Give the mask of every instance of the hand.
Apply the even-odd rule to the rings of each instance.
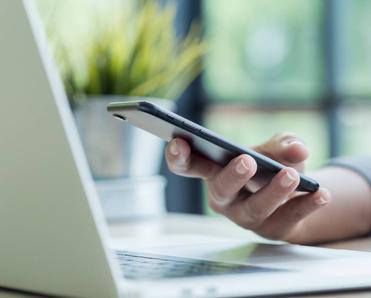
[[[269,183],[254,192],[249,191],[246,186],[250,180],[256,173],[257,165],[254,159],[248,155],[241,155],[231,160],[225,167],[221,167],[215,163],[192,152],[187,142],[179,138],[173,139],[167,146],[165,155],[169,169],[176,174],[184,176],[201,178],[206,182],[208,190],[208,205],[215,211],[224,215],[242,227],[249,229],[267,238],[284,240],[292,242],[299,242],[305,231],[304,219],[313,212],[327,204],[330,200],[330,194],[326,189],[320,188],[316,193],[301,193],[294,191],[299,183],[299,176],[298,171],[304,171],[304,161],[308,156],[308,152],[303,142],[294,135],[288,133],[276,135],[264,144],[251,148],[288,166],[277,173]]]

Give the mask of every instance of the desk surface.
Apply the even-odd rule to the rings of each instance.
[[[224,236],[255,241],[261,239],[253,233],[238,227],[226,219],[218,217],[210,217],[191,215],[186,215],[172,214],[160,218],[137,221],[122,222],[110,223],[110,233],[114,238],[129,237],[151,237],[155,238],[160,235],[183,234],[195,233],[200,235],[213,236]],[[338,249],[347,249],[365,251],[371,251],[371,238],[365,238],[326,244],[321,246]],[[369,292],[345,293],[341,294],[313,295],[315,297],[339,297],[343,298],[358,297],[371,297],[371,291]],[[22,294],[16,292],[0,291],[0,298],[15,298],[38,297],[38,296]],[[313,296],[305,296],[307,298]]]

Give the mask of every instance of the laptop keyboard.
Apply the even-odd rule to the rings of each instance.
[[[200,276],[211,275],[253,273],[280,271],[279,269],[266,268],[262,267],[229,263],[223,262],[203,260],[188,258],[158,255],[152,254],[131,252],[127,251],[118,251],[116,252],[124,277],[130,279],[151,279],[174,278]]]

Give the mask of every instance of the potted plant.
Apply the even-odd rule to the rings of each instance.
[[[152,176],[158,173],[163,154],[163,141],[137,129],[123,124],[112,117],[106,112],[106,106],[109,102],[130,99],[131,96],[142,96],[155,101],[169,108],[174,108],[174,102],[201,71],[201,60],[205,50],[205,45],[201,40],[199,26],[194,22],[185,37],[179,38],[176,34],[174,26],[176,9],[171,2],[145,1],[124,1],[117,7],[112,7],[99,14],[93,14],[90,23],[94,27],[89,34],[78,37],[76,43],[59,33],[53,17],[48,19],[53,21],[46,24],[57,64],[72,108],[75,116],[77,125],[93,176],[97,179],[143,176]]]

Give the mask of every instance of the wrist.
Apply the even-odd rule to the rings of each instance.
[[[327,166],[309,175],[319,182],[321,186],[326,188],[331,192],[332,201],[327,205],[315,212],[304,220],[302,224],[302,229],[305,229],[305,235],[301,238],[304,243],[314,243],[339,240],[352,237],[363,236],[369,234],[371,230],[371,187],[367,180],[357,172],[350,169],[337,166]]]
[[[306,230],[305,223],[305,219],[304,219],[301,221],[296,225],[293,228],[282,240],[290,243],[301,244],[308,244],[310,243]]]

